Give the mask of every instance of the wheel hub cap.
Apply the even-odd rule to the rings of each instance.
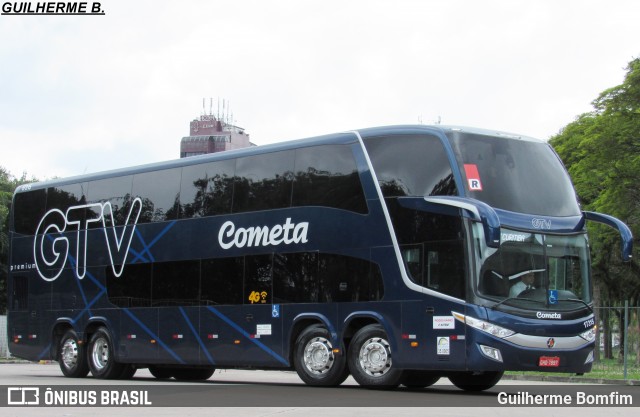
[[[363,370],[370,376],[382,376],[390,369],[392,364],[390,346],[388,342],[381,338],[371,338],[364,343],[360,351],[359,356],[360,364]]]
[[[61,355],[61,359],[63,363],[66,368],[72,368],[76,366],[78,357],[78,347],[76,341],[72,339],[66,339],[63,344]]]
[[[326,338],[319,337],[311,340],[306,346],[304,352],[304,361],[305,365],[309,371],[315,374],[321,374],[330,370],[334,360],[334,356],[332,351],[332,347],[330,343]]]

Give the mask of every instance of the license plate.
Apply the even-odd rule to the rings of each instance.
[[[551,357],[543,356],[539,358],[539,366],[542,367],[559,367],[560,363],[560,357]]]

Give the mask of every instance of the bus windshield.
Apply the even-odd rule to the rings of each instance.
[[[514,212],[562,217],[581,215],[572,184],[563,165],[548,144],[531,139],[519,139],[497,136],[488,136],[463,132],[455,130],[447,133],[451,141],[461,172],[466,175],[466,190],[468,196],[482,201],[495,208]]]
[[[481,245],[479,264],[479,272],[477,286],[478,292],[481,296],[495,300],[501,304],[527,309],[575,310],[583,307],[591,302],[589,275],[588,241],[585,234],[562,236],[547,234],[522,232],[503,228],[501,232],[501,240],[499,248],[495,249],[486,247],[484,240],[477,238],[483,233],[481,226],[475,225],[474,230],[476,244]]]

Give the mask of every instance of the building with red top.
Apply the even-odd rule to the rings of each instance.
[[[199,119],[195,119],[190,122],[190,136],[181,138],[180,149],[180,158],[198,155],[254,146],[257,146],[250,142],[250,138],[243,128],[234,125],[228,122],[229,117],[219,116],[217,117],[210,113],[201,115]]]

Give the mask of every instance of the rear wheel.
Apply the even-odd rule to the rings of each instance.
[[[391,348],[387,335],[382,326],[375,324],[366,326],[361,329],[354,335],[349,348],[348,361],[351,374],[360,385],[370,388],[392,389],[399,385],[402,377],[402,370],[396,368],[393,363]]]
[[[102,379],[115,379],[120,377],[124,370],[125,365],[115,361],[114,350],[111,336],[106,328],[100,326],[93,334],[90,339],[88,347],[88,361],[90,370],[94,377]]]
[[[468,391],[482,391],[490,388],[496,385],[500,380],[504,372],[500,371],[496,371],[494,372],[466,372],[449,376],[449,380],[456,386],[461,389]]]
[[[72,329],[68,329],[60,340],[58,348],[58,357],[59,365],[63,374],[67,377],[80,378],[87,376],[89,369],[84,346],[78,338],[77,333]]]
[[[314,386],[336,386],[341,384],[348,376],[348,370],[344,353],[344,349],[340,349],[340,353],[337,355],[330,340],[331,336],[327,329],[319,325],[315,325],[307,328],[300,334],[295,343],[294,350],[294,366],[299,376],[306,384]]]

